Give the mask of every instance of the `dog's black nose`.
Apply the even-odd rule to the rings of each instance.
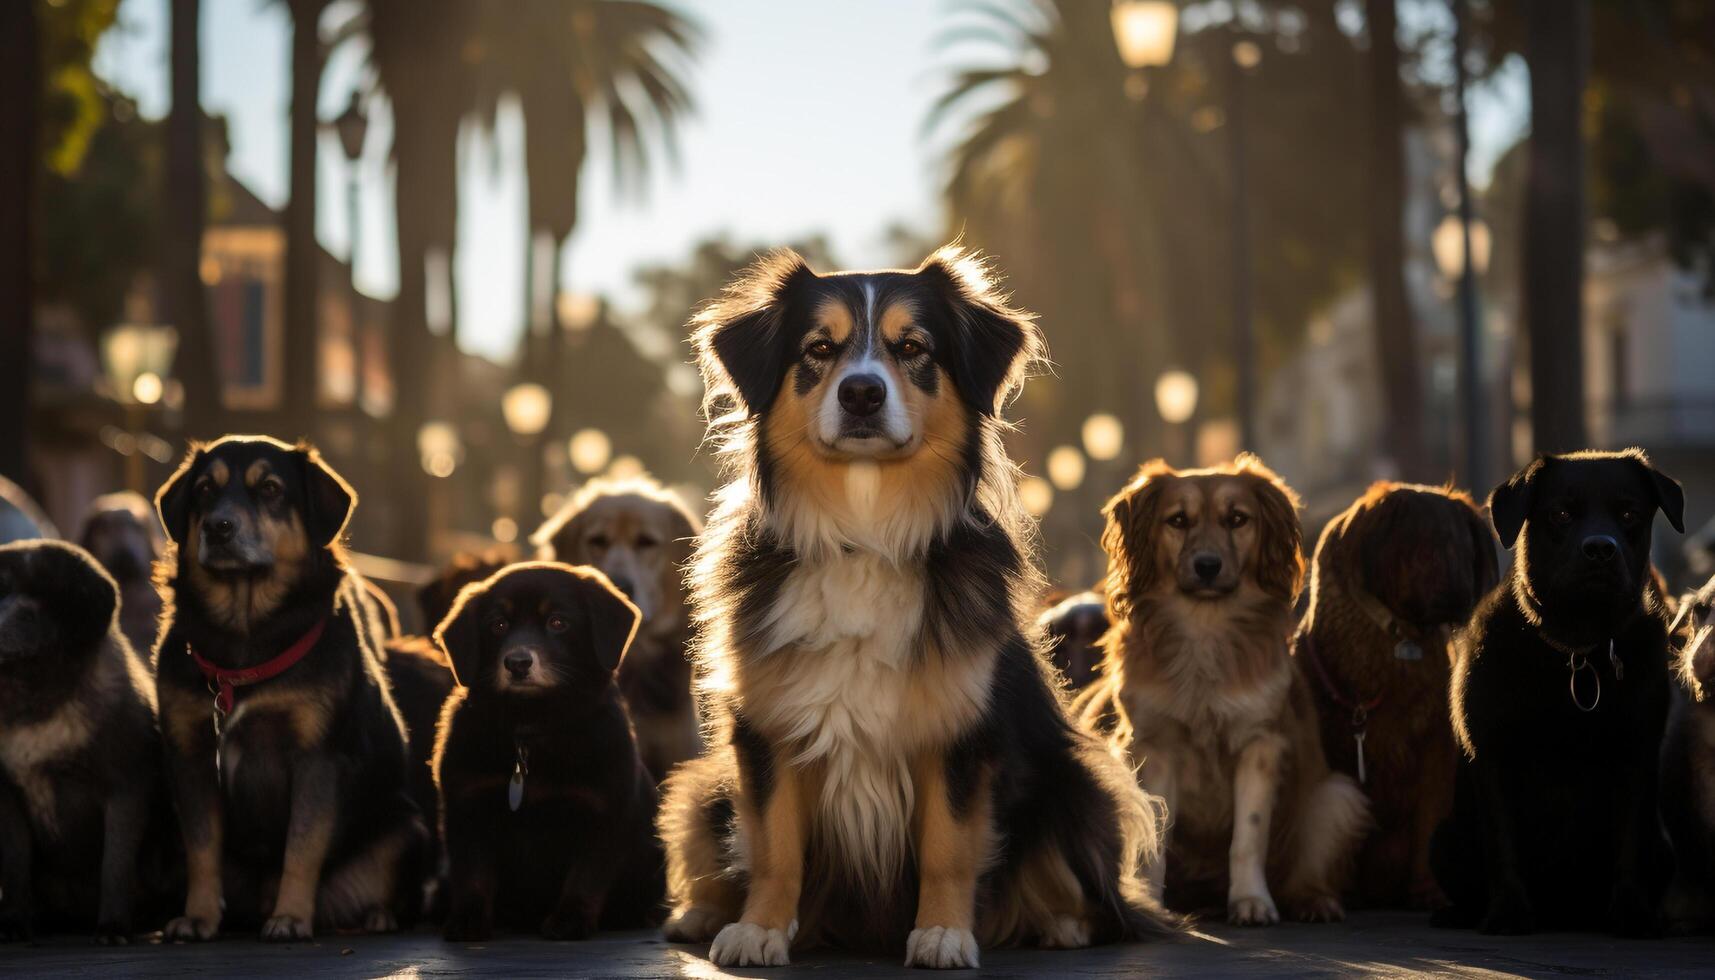
[[[1193,557],[1193,569],[1200,579],[1206,582],[1212,582],[1222,569],[1222,560],[1218,555],[1210,554],[1200,554]]]
[[[223,518],[209,521],[205,525],[205,531],[210,539],[217,543],[224,543],[229,541],[233,538],[236,528],[235,521]]]
[[[635,584],[629,577],[611,577],[610,580],[612,585],[627,597],[631,597],[634,594]]]
[[[863,417],[875,414],[885,401],[886,389],[883,380],[876,375],[861,374],[850,376],[841,381],[838,391],[840,405],[851,415]]]
[[[524,678],[530,671],[534,662],[534,656],[527,652],[510,652],[503,657],[503,667],[515,678]]]
[[[1584,539],[1582,543],[1582,552],[1591,561],[1602,563],[1610,562],[1615,558],[1618,552],[1618,543],[1613,537],[1605,535],[1592,535]]]

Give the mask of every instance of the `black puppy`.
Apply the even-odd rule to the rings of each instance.
[[[157,495],[157,507],[173,546],[163,564],[166,623],[157,653],[157,685],[167,772],[187,852],[188,892],[183,916],[167,923],[168,940],[209,940],[223,923],[261,926],[262,939],[286,941],[310,938],[314,924],[383,932],[411,913],[426,828],[405,790],[406,735],[381,666],[376,634],[385,618],[364,581],[348,568],[341,540],[356,494],[312,449],[258,437],[228,437],[195,449]]]
[[[1635,450],[1539,457],[1492,493],[1488,504],[1496,531],[1517,553],[1510,576],[1480,603],[1460,639],[1451,685],[1452,721],[1463,750],[1452,815],[1438,831],[1431,850],[1435,876],[1453,904],[1435,914],[1436,925],[1479,928],[1488,933],[1525,933],[1537,928],[1603,928],[1630,937],[1659,931],[1659,903],[1672,864],[1657,814],[1658,753],[1668,708],[1667,612],[1649,573],[1651,527],[1656,509],[1683,532],[1682,489]]]
[[[81,548],[53,541],[23,541],[0,547],[0,870],[0,941],[28,938],[33,928],[95,928],[102,943],[127,942],[139,893],[161,883],[159,843],[163,834],[153,682],[117,625],[118,589],[112,578]],[[138,874],[148,851],[150,871]]]
[[[653,830],[658,801],[655,783],[642,763],[614,674],[641,618],[637,610],[595,569],[537,562],[515,565],[466,590],[435,634],[451,658],[461,688],[449,699],[440,726],[434,765],[442,802],[443,834],[450,862],[449,911],[443,934],[452,941],[487,939],[496,920],[506,929],[537,929],[551,939],[584,939],[597,928],[634,928],[655,922],[664,889],[664,856]]]

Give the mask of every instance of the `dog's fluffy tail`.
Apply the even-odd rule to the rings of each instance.
[[[1090,770],[1114,802],[1120,849],[1118,868],[1107,873],[1101,900],[1113,917],[1117,940],[1131,941],[1181,934],[1188,926],[1188,920],[1165,909],[1151,893],[1143,873],[1151,863],[1164,859],[1164,831],[1169,817],[1164,800],[1141,789],[1128,765],[1118,756],[1118,750],[1097,748],[1088,754]]]

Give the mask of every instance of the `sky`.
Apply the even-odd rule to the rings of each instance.
[[[739,243],[772,244],[825,233],[839,259],[854,267],[875,267],[895,260],[886,243],[885,230],[900,224],[928,234],[941,226],[939,153],[922,134],[922,122],[940,89],[949,59],[934,48],[949,12],[942,0],[774,0],[668,0],[703,26],[703,42],[690,76],[699,111],[681,130],[681,167],[657,169],[641,197],[614,194],[607,158],[595,151],[586,165],[578,227],[562,260],[561,281],[571,291],[609,295],[623,309],[639,302],[631,273],[642,265],[678,263],[697,242],[720,233]],[[281,0],[202,0],[202,105],[229,120],[230,171],[273,207],[288,200],[289,19]],[[503,111],[495,137],[498,155],[471,132],[463,139],[457,276],[461,341],[470,350],[502,361],[511,355],[523,321],[525,199],[519,165],[523,123],[516,112]],[[102,41],[94,66],[103,77],[136,98],[145,117],[160,117],[168,109],[167,0],[122,0],[118,24]],[[397,292],[390,182],[386,161],[391,128],[384,105],[372,105],[370,133],[360,165],[357,280],[361,289],[386,298]],[[1519,135],[1525,110],[1521,72],[1473,98],[1473,171],[1480,184],[1493,158]],[[334,255],[348,255],[347,163],[332,136],[324,136],[319,157],[318,236]],[[367,51],[355,43],[335,52],[322,81],[320,115],[335,118],[364,74]]]

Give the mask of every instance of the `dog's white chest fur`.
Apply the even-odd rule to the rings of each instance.
[[[818,824],[858,870],[884,878],[902,860],[913,800],[903,733],[913,728],[903,716],[913,679],[924,599],[922,570],[913,564],[897,565],[864,552],[801,565],[789,577],[774,603],[769,629],[769,696],[748,703],[747,710],[769,733],[792,747],[795,764],[817,766],[824,771]]]
[[[93,735],[93,725],[86,708],[74,695],[48,717],[33,723],[0,730],[0,767],[21,792],[34,824],[51,835],[57,830],[56,799],[52,773],[47,767],[60,758],[85,747]]]

